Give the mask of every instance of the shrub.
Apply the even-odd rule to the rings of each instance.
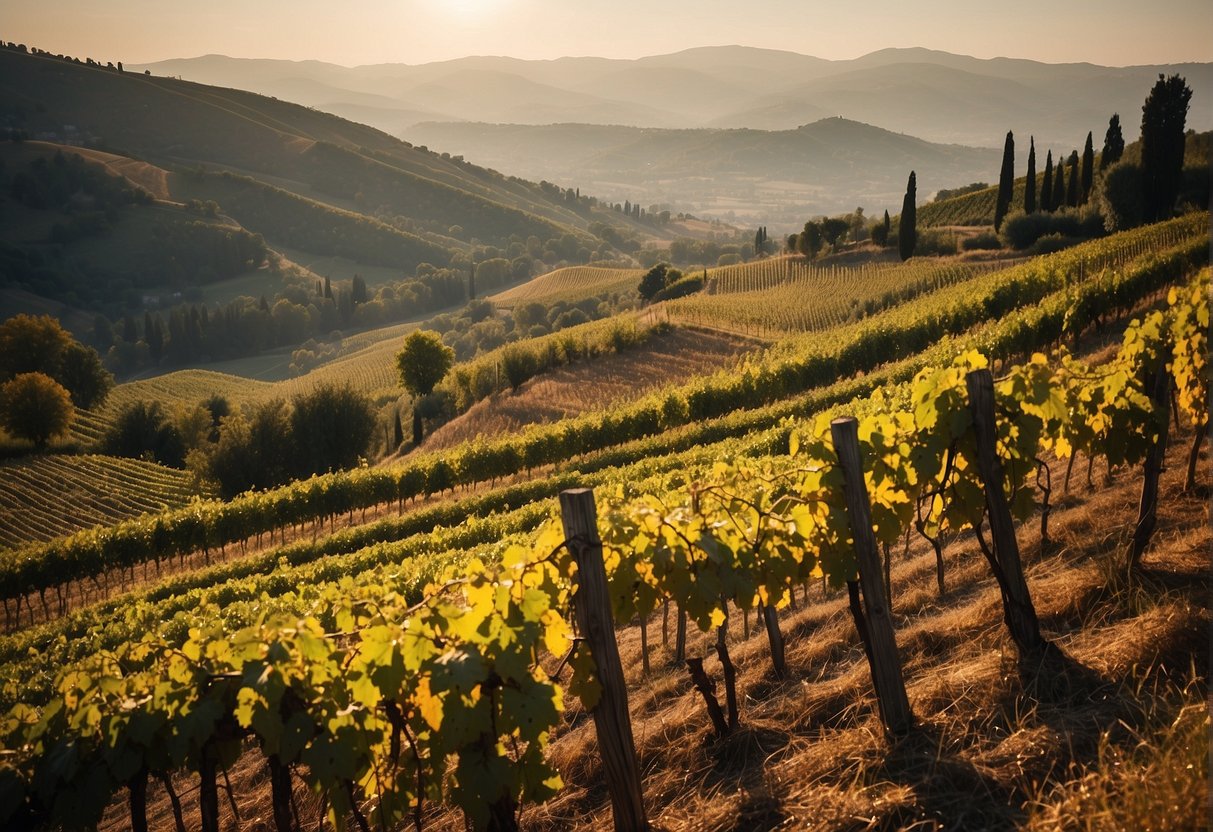
[[[964,251],[986,250],[993,250],[1000,249],[1002,246],[999,236],[992,232],[984,232],[964,239],[961,244]]]

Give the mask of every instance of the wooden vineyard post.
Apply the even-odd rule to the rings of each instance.
[[[978,454],[978,471],[983,483],[994,546],[994,557],[991,564],[1002,595],[1005,623],[1020,652],[1040,652],[1050,645],[1040,633],[1039,624],[1025,579],[1011,514],[1003,488],[1003,470],[996,452],[996,427],[994,405],[993,376],[989,369],[971,371],[966,377],[966,382]]]
[[[570,489],[559,493],[564,533],[578,566],[578,587],[573,600],[578,627],[591,651],[601,689],[601,698],[592,711],[608,789],[612,801],[615,832],[639,832],[650,829],[645,812],[628,705],[627,694],[617,643],[592,490],[588,489]]]
[[[863,618],[856,621],[862,635],[866,623],[869,664],[883,722],[890,733],[903,734],[912,727],[913,719],[908,700],[889,609],[884,593],[881,562],[874,537],[869,503],[858,445],[857,422],[852,416],[833,420],[831,427],[832,438],[843,474],[847,513],[854,541],[865,611]]]
[[[1168,438],[1168,422],[1166,416],[1167,400],[1171,385],[1171,375],[1164,364],[1154,373],[1154,386],[1151,396],[1154,412],[1162,416],[1158,421],[1159,433],[1148,449],[1144,463],[1144,476],[1139,505],[1139,512],[1128,556],[1128,569],[1130,573],[1137,569],[1141,557],[1149,543],[1157,522],[1158,485],[1163,466]]]

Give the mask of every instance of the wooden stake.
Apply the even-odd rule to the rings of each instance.
[[[973,417],[978,456],[978,470],[983,482],[991,531],[994,543],[994,558],[990,563],[1000,587],[1004,609],[1004,620],[1013,639],[1021,652],[1035,653],[1046,649],[1050,643],[1040,634],[1039,624],[1025,579],[1009,506],[1004,493],[1002,467],[996,452],[997,435],[994,408],[993,377],[988,369],[971,371],[965,378]]]
[[[561,492],[560,501],[564,533],[578,566],[578,586],[573,600],[578,627],[593,655],[601,690],[600,700],[592,710],[605,776],[613,807],[615,832],[640,832],[650,828],[646,817],[627,700],[627,693],[617,645],[593,495],[591,489],[571,489]]]
[[[843,474],[847,513],[853,537],[865,610],[863,619],[866,623],[870,655],[869,664],[883,722],[890,733],[899,734],[907,732],[913,724],[887,601],[884,596],[881,562],[875,540],[857,436],[857,421],[852,416],[833,420],[831,427],[833,442]]]

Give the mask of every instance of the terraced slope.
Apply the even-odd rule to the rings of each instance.
[[[14,548],[33,541],[45,541],[98,525],[109,525],[139,515],[184,506],[196,492],[190,473],[145,461],[96,455],[75,456],[49,455],[0,464],[0,548]]]

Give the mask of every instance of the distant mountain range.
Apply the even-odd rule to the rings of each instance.
[[[834,115],[937,142],[1000,148],[1007,129],[1050,146],[1080,147],[1088,130],[1101,137],[1111,113],[1120,112],[1127,141],[1137,137],[1141,104],[1159,73],[1183,75],[1194,91],[1188,125],[1198,130],[1213,129],[1213,63],[1196,63],[1126,67],[1046,63],[1010,58],[981,59],[919,48],[882,50],[853,60],[831,61],[790,52],[724,45],[632,60],[585,58],[532,61],[501,57],[471,57],[422,65],[382,64],[349,68],[327,63],[233,58],[216,55],[166,61],[131,69],[254,91],[318,108],[401,135],[422,121],[454,121],[520,124],[586,123],[668,128],[745,128],[784,131]]]
[[[472,123],[422,123],[405,132],[414,143],[458,153],[485,165],[533,179],[545,178],[617,201],[663,206],[747,224],[766,224],[782,229],[797,227],[812,215],[848,212],[861,205],[871,216],[885,209],[898,213],[910,169],[917,171],[919,193],[924,199],[937,189],[996,179],[1002,150],[933,143],[835,116],[793,130],[709,129],[682,130],[577,124],[537,126]]]

